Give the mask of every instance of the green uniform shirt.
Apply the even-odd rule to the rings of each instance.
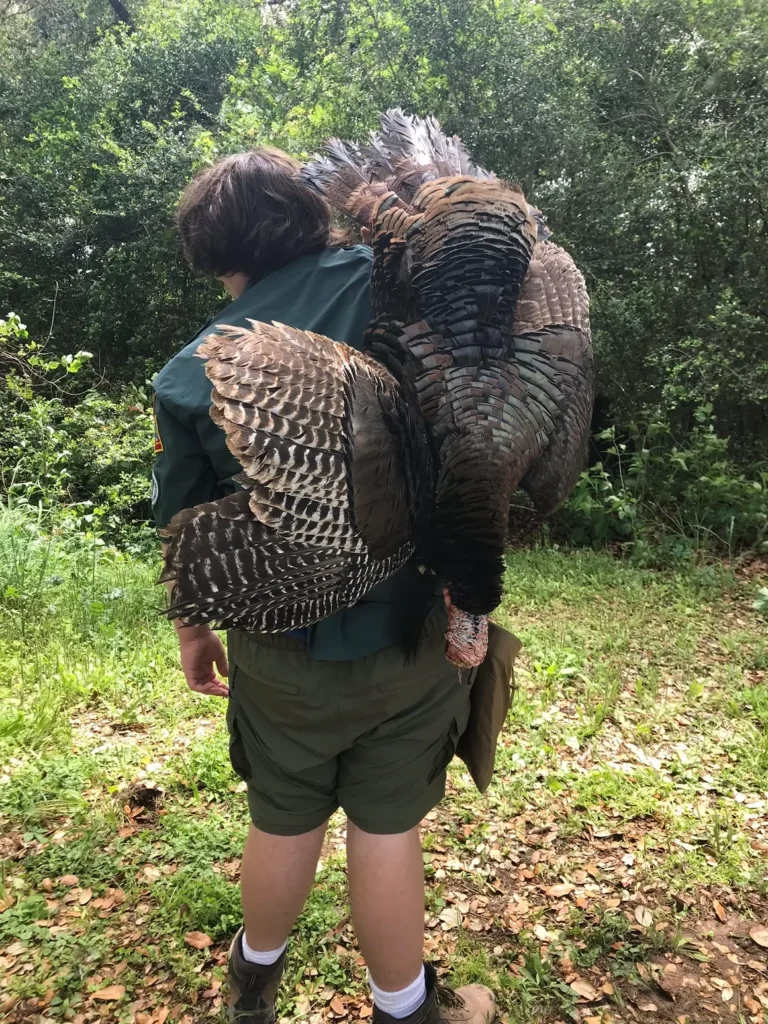
[[[209,417],[211,385],[204,372],[204,362],[194,354],[205,337],[216,330],[216,324],[247,325],[247,320],[276,321],[318,333],[360,349],[371,313],[369,292],[372,252],[368,247],[358,246],[346,249],[327,249],[317,254],[305,255],[259,280],[227,307],[163,368],[154,381],[157,434],[152,503],[156,524],[162,528],[180,510],[224,496],[237,488],[232,478],[243,470],[226,446],[224,433]],[[307,635],[308,653],[317,660],[339,661],[364,657],[394,642],[391,611],[397,585],[391,580],[379,584],[359,603],[310,627]]]

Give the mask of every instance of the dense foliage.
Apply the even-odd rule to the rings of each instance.
[[[53,357],[29,338],[28,330],[16,313],[0,321],[0,363],[6,374],[0,397],[0,489],[11,509],[36,508],[42,524],[89,535],[113,537],[134,543],[146,535],[140,525],[150,518],[149,493],[154,431],[148,390],[129,384],[107,393],[94,387],[93,373],[87,373],[92,354],[87,352]]]
[[[643,564],[673,563],[716,550],[729,556],[743,549],[768,551],[768,470],[753,467],[749,473],[742,472],[729,452],[727,441],[716,433],[709,406],[697,409],[695,426],[680,438],[667,421],[652,421],[641,430],[635,423],[629,425],[627,442],[618,441],[614,426],[602,431],[598,438],[605,443],[611,472],[600,461],[583,474],[569,502],[561,510],[554,525],[554,534],[573,544],[627,543],[634,561]]]
[[[84,372],[88,386],[108,381],[110,393],[77,404],[65,394],[27,392],[18,379],[4,401],[13,407],[3,426],[28,481],[43,469],[66,499],[105,509],[110,488],[127,488],[114,515],[127,520],[143,512],[138,483],[146,474],[146,384],[151,375],[223,301],[215,288],[191,276],[181,260],[171,216],[179,191],[194,169],[231,150],[269,141],[303,157],[331,133],[359,134],[374,124],[377,110],[395,104],[439,116],[448,130],[459,131],[482,162],[519,181],[546,213],[557,238],[572,251],[589,280],[599,372],[600,428],[615,424],[615,434],[598,442],[603,464],[582,481],[569,525],[586,539],[623,537],[662,503],[668,525],[684,522],[695,542],[709,530],[720,546],[765,540],[766,482],[756,465],[768,441],[768,8],[758,0],[291,0],[133,0],[123,5],[100,0],[0,1],[0,310],[17,309],[55,358],[86,349],[95,356]],[[35,431],[46,416],[49,445],[38,446]],[[717,491],[714,512],[701,514],[702,497]],[[52,466],[46,450],[71,453]]]

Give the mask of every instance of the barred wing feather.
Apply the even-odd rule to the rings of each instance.
[[[250,328],[222,327],[198,349],[213,387],[211,417],[225,432],[228,446],[243,467],[244,491],[179,513],[166,528],[168,548],[163,579],[175,583],[169,615],[191,623],[215,621],[224,627],[276,631],[307,625],[359,600],[367,591],[401,567],[413,552],[431,503],[435,477],[421,412],[380,364],[345,345],[279,324],[252,323]]]

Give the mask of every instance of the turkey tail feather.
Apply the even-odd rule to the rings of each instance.
[[[406,200],[412,199],[419,187],[428,181],[444,177],[467,175],[481,179],[494,180],[496,176],[475,164],[458,136],[446,136],[435,117],[420,118],[416,115],[407,114],[400,108],[391,108],[380,116],[381,130],[373,133],[369,145],[361,147],[361,154],[371,168],[380,171],[387,171],[387,179],[394,190]]]
[[[435,117],[422,118],[406,113],[400,108],[391,108],[380,116],[380,130],[372,132],[369,141],[362,145],[334,138],[325,144],[323,153],[303,168],[300,177],[324,195],[333,207],[346,213],[369,228],[383,209],[398,207],[406,213],[413,213],[410,203],[421,186],[427,182],[440,178],[465,175],[484,180],[497,180],[494,174],[475,164],[459,136],[446,136]]]
[[[301,172],[302,179],[324,195],[332,207],[345,213],[367,228],[372,224],[380,208],[386,203],[390,206],[398,206],[409,212],[407,207],[391,189],[387,177],[379,176],[372,170],[356,144],[332,138],[325,145],[323,154],[304,166]]]

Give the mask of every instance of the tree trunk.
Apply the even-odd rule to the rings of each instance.
[[[131,28],[133,28],[133,20],[129,12],[121,0],[109,0],[110,5],[119,20]]]

